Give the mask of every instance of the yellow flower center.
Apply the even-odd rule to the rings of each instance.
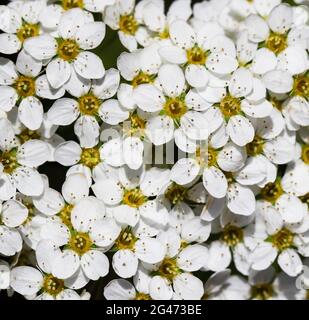
[[[291,247],[292,245],[293,247],[294,234],[289,230],[285,228],[282,228],[282,229],[272,236],[270,238],[273,245],[276,248],[280,251],[282,251]]]
[[[272,285],[270,284],[264,283],[266,284],[258,284],[254,286],[251,287],[251,295],[252,299],[263,300],[267,300],[272,297],[273,297],[274,293],[274,291]]]
[[[187,60],[189,64],[204,65],[206,61],[207,55],[206,51],[205,51],[201,48],[197,46],[194,46],[194,47],[188,50],[187,49],[186,55],[187,53]]]
[[[122,230],[120,234],[115,242],[115,245],[118,250],[126,250],[124,249],[134,250],[135,244],[138,239],[132,232],[130,227],[126,228],[127,229]]]
[[[217,151],[209,146],[207,149],[198,147],[195,154],[195,157],[200,166],[207,167],[216,166],[217,164]]]
[[[64,10],[68,10],[74,8],[83,8],[84,5],[83,0],[62,0],[62,6]]]
[[[144,136],[144,131],[146,124],[146,120],[145,120],[140,117],[139,117],[137,113],[131,113],[129,116],[129,118],[130,122],[124,122],[126,123],[124,124],[128,123],[129,126],[128,127],[124,126],[124,131],[127,135],[132,136],[132,135],[142,137]]]
[[[66,40],[62,40],[58,45],[58,48],[57,53],[60,58],[66,61],[72,61],[76,58],[80,51],[80,50],[79,46],[75,40],[67,39]]]
[[[239,114],[241,110],[241,103],[239,99],[231,96],[231,95],[228,94],[222,99],[219,105],[221,111],[225,118],[229,119],[232,116]]]
[[[40,134],[36,131],[35,131],[28,129],[24,129],[21,133],[17,135],[19,139],[21,144],[22,144],[30,140],[35,139],[40,139]]]
[[[293,91],[294,95],[299,96],[306,98],[308,98],[309,96],[309,77],[308,75],[305,75],[301,76],[296,76],[294,80],[293,89]]]
[[[307,164],[309,164],[309,145],[307,144],[305,145],[303,145],[302,148],[302,152],[301,157],[303,161]]]
[[[144,84],[151,83],[155,80],[154,79],[153,75],[151,75],[141,71],[138,75],[135,76],[131,82],[132,86],[135,88],[139,85]]]
[[[183,201],[186,199],[188,190],[184,187],[175,183],[173,183],[167,190],[165,193],[165,197],[170,200],[173,205],[177,204],[178,202]]]
[[[91,169],[92,169],[96,166],[101,162],[100,153],[98,149],[94,148],[83,148],[82,151],[81,155],[80,162]]]
[[[150,295],[144,293],[138,292],[137,292],[134,300],[152,300],[150,296]]]
[[[275,33],[271,33],[265,43],[266,48],[267,48],[272,51],[276,54],[278,54],[287,48],[288,44],[287,43],[287,39],[286,35],[279,34]]]
[[[16,79],[14,84],[13,85],[17,93],[20,98],[24,98],[35,95],[35,81],[33,78],[21,75]]]
[[[181,269],[177,266],[177,262],[176,259],[170,258],[165,258],[162,262],[158,270],[158,274],[161,276],[166,278],[171,281],[172,280],[179,274],[181,273]]]
[[[121,16],[119,22],[119,29],[126,34],[131,35],[135,35],[136,32],[138,28],[138,23],[134,17],[133,15],[124,15],[126,16]]]
[[[89,251],[91,248],[93,244],[92,241],[87,233],[85,233],[77,232],[71,236],[69,243],[69,248],[76,252],[78,255],[82,255]]]
[[[49,274],[44,277],[43,286],[43,291],[55,297],[64,290],[64,280],[60,279],[57,278],[50,274]]]
[[[163,108],[166,115],[173,119],[178,120],[187,112],[187,107],[185,103],[182,98],[177,97],[175,98],[168,98]]]
[[[279,181],[275,181],[277,182],[271,182],[265,185],[265,187],[261,190],[260,194],[263,199],[272,203],[274,203],[284,192]]]
[[[131,207],[136,208],[140,207],[141,206],[146,202],[148,198],[144,195],[143,194],[141,190],[137,188],[136,188],[134,189],[133,189],[125,191],[123,198],[123,203]]]
[[[263,153],[264,139],[256,135],[253,140],[253,141],[246,145],[247,154],[251,156],[255,156]]]
[[[39,35],[40,27],[39,29],[39,24],[34,24],[24,23],[20,29],[16,32],[16,35],[21,42],[23,42],[27,39],[31,37],[33,37]]]
[[[243,241],[243,231],[242,229],[232,225],[228,225],[230,226],[225,227],[222,233],[221,238],[228,246],[233,247],[234,247],[239,243]]]
[[[17,149],[13,149],[9,151],[3,152],[0,151],[0,162],[3,166],[3,172],[10,174],[18,167],[19,167],[19,164],[17,160]]]
[[[70,228],[72,227],[71,218],[71,213],[74,206],[70,204],[65,204],[65,205],[62,209],[58,214],[62,221],[66,226]]]
[[[164,39],[168,39],[170,36],[168,28],[166,27],[163,31],[158,34],[159,38],[163,40]]]
[[[90,94],[86,94],[78,99],[79,106],[80,112],[84,115],[90,115],[95,116],[98,112],[98,110],[100,106],[100,99],[95,96],[96,95]]]

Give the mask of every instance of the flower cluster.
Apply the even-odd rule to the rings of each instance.
[[[92,293],[87,283],[103,278],[104,287],[99,289],[101,298],[127,300],[234,299],[309,299],[309,287],[297,279],[309,265],[309,158],[309,9],[300,1],[292,6],[279,0],[216,0],[204,1],[176,0],[167,8],[162,0],[62,0],[13,0],[0,6],[0,289],[34,300],[90,299]],[[113,68],[106,69],[99,51],[106,34],[114,32],[123,46]],[[44,173],[43,167],[53,162],[68,169]],[[51,176],[63,182],[58,190],[51,183]]]

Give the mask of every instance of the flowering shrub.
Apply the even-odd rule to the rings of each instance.
[[[169,5],[163,0],[63,0],[14,0],[0,7],[0,281],[1,295],[23,295],[26,299],[57,300],[101,298],[127,300],[232,299],[305,299],[309,297],[307,275],[309,251],[309,70],[309,10],[306,1],[285,2],[278,0],[216,0],[206,1],[174,0]]]

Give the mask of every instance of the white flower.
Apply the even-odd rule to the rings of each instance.
[[[92,189],[97,197],[110,207],[110,211],[117,222],[122,225],[126,226],[137,227],[138,233],[153,236],[157,234],[169,221],[168,212],[164,205],[152,198],[158,195],[165,185],[169,183],[169,170],[166,169],[152,168],[146,171],[143,166],[138,170],[133,170],[126,167],[120,167],[118,179],[113,178],[107,179],[97,179]]]
[[[162,262],[151,267],[155,274],[151,280],[149,286],[150,295],[153,299],[160,300],[180,299],[185,300],[200,300],[204,293],[203,284],[200,279],[194,276],[191,272],[197,271],[203,267],[207,260],[208,256],[208,249],[202,245],[198,244],[188,245],[181,248],[181,241],[175,230],[170,229],[165,232],[163,230],[158,236],[158,238],[166,248],[166,256]]]
[[[39,129],[43,121],[44,114],[43,105],[38,97],[40,97],[52,99],[61,97],[64,93],[63,89],[53,90],[40,82],[42,82],[42,77],[38,77],[42,67],[42,63],[34,59],[23,50],[19,54],[17,58],[16,65],[10,60],[5,58],[0,58],[1,63],[0,70],[0,92],[1,96],[0,101],[0,109],[6,112],[8,112],[18,104],[18,118],[25,126],[31,130],[35,130]],[[50,95],[46,95],[43,91],[43,87],[50,91]]]
[[[309,227],[308,223],[304,220],[301,224],[287,224],[279,213],[271,206],[265,204],[265,202],[259,202],[257,208],[257,218],[256,222],[260,230],[257,236],[260,240],[251,253],[250,258],[252,263],[251,268],[258,271],[267,269],[278,257],[277,262],[283,271],[290,276],[293,277],[300,273],[302,269],[302,262],[299,253],[306,256],[308,255],[308,247],[306,246],[307,238],[305,233]]]
[[[187,65],[185,71],[186,78],[189,84],[194,87],[203,87],[207,84],[209,76],[206,68],[211,71],[220,75],[228,74],[236,70],[238,65],[236,58],[236,52],[234,43],[228,37],[224,36],[224,30],[218,26],[217,28],[209,28],[207,25],[196,32],[194,30],[188,23],[182,20],[176,20],[170,25],[169,29],[170,37],[173,43],[173,46],[167,45],[160,48],[159,53],[164,59],[171,63],[182,64],[186,63]]]
[[[28,215],[28,211],[26,207],[21,203],[15,200],[8,200],[8,201],[0,205],[0,253],[5,256],[12,256],[16,253],[21,251],[23,242],[20,234],[17,228],[26,220]]]
[[[97,118],[99,117],[105,122],[109,124],[114,125],[127,119],[129,113],[121,107],[116,99],[108,99],[114,96],[118,88],[120,79],[119,72],[115,69],[109,69],[105,74],[104,78],[99,79],[87,82],[83,85],[79,86],[77,85],[69,91],[77,99],[67,98],[63,98],[55,101],[47,113],[47,119],[55,125],[59,125],[64,126],[69,125],[75,122],[74,131],[79,138],[82,146],[85,147],[92,147],[98,142],[99,132],[99,124]]]
[[[129,278],[135,275],[138,269],[139,261],[150,264],[158,263],[162,261],[165,255],[166,249],[162,243],[158,239],[149,237],[144,235],[140,239],[129,226],[123,229],[116,240],[114,249],[117,252],[113,255],[112,262],[113,268],[117,275],[123,278]]]
[[[222,271],[228,267],[232,261],[234,263],[237,270],[244,275],[248,275],[251,265],[250,254],[252,233],[250,224],[255,217],[251,216],[248,217],[232,214],[228,211],[225,211],[220,217],[220,223],[221,227],[220,238],[210,243],[209,248],[209,256],[207,262],[204,266],[205,269],[217,272]]]
[[[133,98],[133,92],[139,85],[149,83],[153,83],[159,70],[161,63],[161,59],[158,52],[158,44],[154,44],[140,50],[137,50],[131,53],[123,52],[117,59],[117,68],[119,69],[121,76],[130,83],[121,83],[117,95],[117,97],[121,105],[127,109],[131,110],[136,107],[136,103]]]
[[[5,119],[0,119],[0,165],[1,169],[0,178],[1,182],[0,189],[0,200],[7,200],[16,195],[16,189],[22,193],[29,196],[38,196],[43,193],[44,185],[41,177],[36,168],[46,162],[49,157],[49,149],[47,144],[43,141],[34,139],[26,142],[20,145],[18,138],[16,138],[12,127],[9,121]]]
[[[72,289],[70,283],[71,279],[66,279],[60,278],[54,275],[59,268],[66,268],[65,263],[61,258],[62,254],[59,248],[51,241],[47,240],[43,240],[38,245],[36,249],[36,258],[39,270],[35,268],[26,266],[21,266],[13,268],[11,272],[11,287],[17,292],[25,296],[34,296],[33,299],[38,300],[80,300],[80,296]],[[58,261],[62,261],[62,265]]]
[[[75,205],[81,200],[87,197],[89,193],[89,190],[87,178],[83,175],[79,173],[75,173],[67,176],[65,181],[62,186],[62,194],[55,190],[49,187],[46,187],[43,194],[39,197],[33,198],[33,204],[35,208],[48,217],[58,216],[62,222],[69,227],[71,227],[71,213]],[[43,225],[42,230],[43,234],[46,227]]]
[[[38,0],[36,1],[21,1],[19,6],[15,6],[11,4],[7,6],[1,5],[0,8],[0,28],[3,32],[0,36],[0,52],[6,54],[13,54],[18,52],[22,47],[25,40],[32,37],[38,36],[42,31],[39,22],[39,18],[40,14],[46,5],[46,0]]]
[[[88,50],[93,49],[100,45],[105,35],[105,26],[103,22],[95,22],[80,9],[77,8],[66,11],[62,16],[58,28],[60,37],[56,39],[47,33],[27,40],[24,44],[24,49],[34,58],[41,61],[46,60],[50,60],[46,68],[46,74],[48,81],[53,88],[57,89],[72,81],[76,81],[76,77],[71,77],[73,70],[81,77],[87,79],[99,79],[104,76],[105,70],[101,59],[96,55]],[[55,55],[56,58],[52,59]]]
[[[203,140],[207,139],[209,134],[218,128],[220,124],[216,120],[210,127],[207,122],[212,120],[214,116],[212,111],[207,103],[201,104],[199,99],[197,99],[195,93],[190,90],[187,94],[185,91],[186,88],[185,77],[182,70],[179,66],[171,64],[166,64],[161,66],[158,75],[158,84],[143,84],[138,86],[133,92],[133,98],[139,108],[146,112],[150,112],[154,115],[147,121],[145,132],[147,136],[153,144],[160,145],[168,142],[173,139],[174,135],[181,135],[183,139],[196,140]]]
[[[105,211],[105,207],[103,202],[93,197],[88,197],[76,203],[71,212],[71,224],[69,227],[59,219],[50,218],[41,230],[41,235],[43,239],[50,240],[54,243],[57,248],[62,247],[61,254],[57,257],[53,273],[56,277],[65,279],[71,277],[77,272],[81,272],[86,279],[96,280],[107,275],[109,270],[109,262],[101,248],[107,248],[111,245],[117,237],[120,231],[120,227],[116,224],[114,220],[110,218],[106,218]]]
[[[124,47],[126,47],[130,51],[136,50],[138,45],[137,40],[139,31],[139,24],[135,16],[134,8],[135,6],[135,0],[116,0],[114,5],[107,7],[104,13],[103,21],[112,29],[115,30],[119,30],[118,33],[119,38]]]
[[[104,161],[107,158],[106,153],[109,149],[115,152],[115,148],[109,147],[108,143],[104,150],[103,149],[104,145],[99,147],[99,144],[94,146],[90,148],[83,148],[77,143],[73,141],[67,141],[58,145],[55,150],[54,155],[55,160],[62,165],[70,167],[66,175],[77,173],[82,173],[87,179],[89,187],[91,186],[92,182],[92,178],[97,179],[105,179],[118,178],[118,174],[117,170]],[[114,154],[114,159],[118,159],[120,154],[118,152]],[[118,166],[122,165],[123,162],[116,164]],[[121,162],[121,159],[117,160]]]

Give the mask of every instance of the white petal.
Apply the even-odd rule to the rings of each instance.
[[[144,262],[154,264],[152,263],[157,263],[163,260],[165,255],[166,250],[165,249],[163,245],[157,239],[149,238],[145,238],[138,240],[135,245],[135,253],[137,257],[138,258],[142,261]]]
[[[103,291],[104,297],[108,300],[132,300],[135,298],[136,292],[134,287],[129,281],[122,279],[114,279],[109,282],[104,288],[104,293]]]
[[[291,249],[287,249],[278,255],[278,263],[279,265],[285,273],[292,277],[294,277],[299,274],[302,270],[302,262],[298,254],[295,250]]]
[[[85,16],[83,12],[84,11],[79,8],[74,8],[71,10],[65,11],[62,15],[60,21],[58,29],[61,37],[64,39],[71,39],[76,37],[76,34],[77,30],[83,26],[85,22]]]
[[[129,278],[135,275],[138,265],[138,260],[134,253],[130,250],[118,250],[114,255],[112,260],[112,264],[113,268],[117,275],[123,278]]]
[[[74,132],[78,137],[79,138],[81,147],[87,148],[91,148],[98,144],[99,137],[99,125],[95,117],[86,115],[79,117],[74,126]]]
[[[15,106],[18,99],[18,97],[17,93],[15,89],[9,86],[0,86],[0,107],[1,111],[7,112],[9,111]]]
[[[290,28],[292,24],[293,20],[293,13],[292,9],[289,5],[285,4],[281,4],[272,10],[268,18],[268,23],[272,31],[282,34],[288,31]]]
[[[257,15],[251,15],[245,19],[245,24],[246,25],[248,32],[248,36],[249,40],[257,43],[262,42],[266,40],[269,34],[269,29],[267,25],[267,24],[263,18]]]
[[[152,118],[147,122],[146,127],[146,133],[151,142],[155,145],[160,145],[164,144],[168,142],[173,138],[174,130],[174,126],[173,121],[170,117],[164,116],[157,116],[153,118]]]
[[[258,102],[251,102],[246,99],[241,102],[241,107],[245,114],[250,116],[254,118],[264,118],[270,115],[273,109],[273,105],[267,100],[263,99]]]
[[[227,193],[227,200],[228,198],[227,204],[228,208],[234,213],[247,216],[252,214],[254,212],[255,208],[255,197],[253,193],[248,187],[244,187],[237,183],[232,183],[231,185],[230,183]]]
[[[252,141],[254,137],[254,129],[248,119],[240,115],[238,115],[230,118],[230,119],[227,126],[227,131],[231,139],[236,145],[240,146],[244,146],[248,143]]]
[[[185,71],[185,76],[188,83],[193,87],[197,87],[197,88],[206,86],[207,83],[209,78],[208,79],[208,74],[206,69],[204,66],[200,66],[191,64],[192,65],[188,65]]]
[[[185,82],[185,78],[182,70],[179,66],[170,64],[166,64],[162,66],[161,67],[159,71],[158,76],[159,81],[162,86],[163,89],[167,96],[172,97],[177,97],[181,94],[184,89]]]
[[[129,118],[129,113],[126,109],[122,108],[118,101],[115,99],[111,99],[106,101],[104,101],[99,110],[99,115],[103,121],[111,125],[115,125],[120,123]]]
[[[48,188],[40,198],[33,199],[33,202],[36,208],[40,211],[49,216],[51,215],[55,215],[57,213],[61,211],[65,204],[61,194],[57,191],[53,189],[49,188]]]
[[[270,71],[275,69],[277,65],[277,58],[274,52],[266,48],[260,48],[256,53],[251,65],[250,70],[255,73],[261,75],[262,75]]]
[[[82,199],[87,197],[89,193],[89,189],[87,179],[83,174],[75,173],[77,174],[72,174],[67,177],[62,187],[62,193],[64,198],[68,203],[73,204],[77,203],[78,202]]]
[[[292,90],[293,84],[293,79],[290,73],[280,70],[272,70],[274,71],[270,71],[263,75],[263,80],[265,87],[275,93],[281,94],[282,93],[287,93]]]
[[[91,52],[87,51],[83,52],[81,52],[77,57],[74,62],[74,67],[76,72],[82,77],[88,79],[99,79],[103,77],[105,73],[105,69],[103,65],[102,60],[95,54]]]
[[[149,286],[149,293],[152,298],[156,300],[169,300],[172,298],[173,292],[172,288],[169,283],[168,280],[160,276],[154,276],[151,280]]]
[[[186,49],[193,47],[196,41],[196,35],[194,31],[190,25],[184,21],[180,20],[179,20],[172,23],[169,28],[170,37],[173,42],[178,46],[181,48]]]
[[[208,256],[208,252],[207,248],[201,245],[195,244],[196,245],[192,245],[188,246],[182,250],[179,254],[177,258],[177,264],[181,269],[185,271],[190,272],[196,271],[202,268],[207,262]]]
[[[134,227],[137,223],[139,219],[139,211],[135,208],[130,207],[126,205],[120,205],[114,208],[113,209],[113,213],[115,220],[119,223],[123,225],[128,225]]]
[[[136,103],[143,111],[150,112],[155,112],[161,110],[165,101],[165,99],[163,93],[158,89],[154,86],[150,84],[140,84],[133,92],[133,98]]]
[[[176,46],[163,46],[158,50],[161,57],[166,61],[170,63],[178,64],[182,64],[186,62],[187,62],[187,58],[185,50],[182,49]]]
[[[64,85],[69,79],[71,75],[71,67],[69,63],[59,58],[56,58],[51,61],[48,65],[46,69],[46,72],[47,78],[50,84],[53,88],[57,89]]]
[[[17,36],[14,34],[13,34],[4,33],[0,34],[0,52],[4,54],[14,54],[18,52],[21,48],[21,43]]]
[[[107,70],[104,77],[100,79],[94,80],[92,82],[92,91],[94,95],[102,99],[108,99],[115,95],[119,86],[120,79],[120,75],[118,70],[113,68]]]
[[[6,226],[13,228],[14,228],[22,224],[26,219],[28,215],[28,209],[21,203],[15,200],[10,200],[3,204],[2,211],[2,220]]]
[[[35,97],[28,97],[24,99],[23,99],[19,106],[18,111],[19,118],[22,123],[28,128],[31,130],[35,130],[39,129],[42,123],[43,119],[43,112],[44,112],[42,103]]]
[[[37,167],[43,164],[48,160],[49,155],[49,151],[48,144],[43,141],[34,139],[26,142],[19,148],[17,154],[18,162],[23,165],[31,167]]]
[[[79,267],[80,263],[80,259],[77,254],[71,250],[64,250],[62,254],[55,257],[52,268],[52,274],[58,278],[61,279],[66,279],[73,275],[76,272]]]
[[[43,34],[35,37],[33,37],[26,39],[23,45],[24,49],[34,58],[39,60],[43,60],[52,58],[56,53],[57,48],[58,46],[56,40],[51,36],[47,34]]]
[[[24,194],[28,196],[38,196],[42,194],[43,193],[44,185],[43,180],[40,174],[34,169],[22,166],[17,168],[14,172],[14,178],[16,182],[16,186],[19,191]]]
[[[79,162],[80,160],[81,153],[82,151],[80,147],[76,142],[72,141],[68,141],[61,144],[56,148],[54,156],[56,161],[65,166],[71,166]]]
[[[179,160],[178,160],[176,164],[172,167],[170,179],[178,184],[183,185],[187,184],[194,180],[197,176],[199,174],[200,168],[199,164],[193,159],[187,158],[183,158]]]
[[[300,199],[293,195],[283,194],[276,202],[276,207],[279,211],[285,223],[297,223],[301,222],[306,214],[306,212]]]
[[[65,93],[65,88],[63,87],[58,88],[60,89],[55,89],[51,87],[47,79],[47,75],[43,75],[38,78],[37,78],[35,83],[36,89],[36,94],[40,97],[52,100],[60,99],[58,98],[62,97]]]
[[[231,255],[229,247],[222,242],[220,241],[216,241],[212,242],[209,248],[209,255],[207,264],[207,268],[211,270],[216,272],[221,271],[227,268],[229,265],[231,261]]]
[[[86,23],[82,28],[77,31],[76,36],[77,41],[79,45],[82,49],[87,50],[93,49],[99,46],[103,40],[105,36],[105,24],[102,22],[95,21],[97,22],[94,22]]]
[[[233,97],[242,97],[246,96],[252,91],[253,87],[253,78],[252,73],[245,68],[241,67],[234,72],[230,81],[229,87],[229,91]]]
[[[182,273],[175,278],[173,282],[174,290],[176,294],[181,298],[179,299],[190,300],[200,300],[204,292],[203,284],[201,280],[193,275],[188,273]]]
[[[228,56],[223,53],[218,53],[214,52],[209,55],[206,61],[206,65],[209,70],[216,73],[220,74],[227,74],[232,72],[236,70],[238,66],[238,62],[237,61],[234,57]]]
[[[109,261],[105,254],[97,250],[91,250],[81,256],[81,265],[87,277],[92,280],[97,280],[101,277],[103,277],[107,275],[109,270]]]
[[[213,166],[209,167],[211,168],[205,168],[203,174],[203,184],[208,192],[214,197],[217,198],[221,198],[225,196],[227,191],[228,186],[227,181],[224,174],[223,174],[221,170]]]
[[[48,111],[47,114],[48,119],[54,124],[57,125],[68,125],[75,121],[77,118],[79,114],[78,104],[76,100],[68,98],[63,98],[56,101],[55,102]]]
[[[106,218],[108,219],[102,219],[96,220],[93,224],[92,222],[92,227],[90,231],[90,236],[94,243],[98,246],[107,247],[111,245],[116,239],[120,233],[121,229],[119,225],[115,222],[115,220],[111,218]]]
[[[255,248],[251,255],[252,267],[255,270],[264,270],[268,268],[275,260],[277,255],[277,250],[273,247],[271,243],[263,242],[262,242]]]
[[[38,292],[42,286],[43,278],[42,274],[36,269],[31,267],[23,266],[19,267],[15,267],[11,272],[11,282],[10,284],[15,291],[23,295],[32,295]]]

